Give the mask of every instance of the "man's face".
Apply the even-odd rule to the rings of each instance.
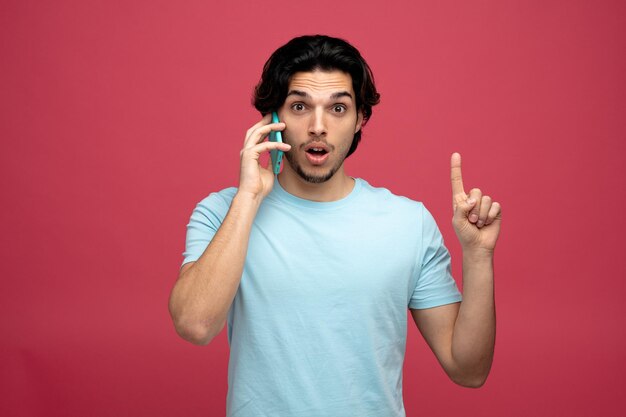
[[[330,179],[342,166],[351,145],[354,135],[361,128],[362,113],[357,111],[351,76],[339,70],[327,71],[316,70],[311,72],[297,72],[291,78],[285,102],[279,111],[279,117],[286,125],[283,135],[284,141],[292,146],[291,151],[284,153],[290,168],[306,181],[312,183],[321,183]]]

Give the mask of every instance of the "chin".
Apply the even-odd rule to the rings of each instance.
[[[320,184],[326,182],[332,178],[339,169],[341,165],[341,163],[328,169],[328,168],[324,171],[318,169],[316,172],[305,171],[300,163],[292,158],[287,157],[287,161],[292,169],[300,178],[309,183],[314,184]]]
[[[327,181],[333,177],[336,171],[330,171],[324,175],[316,175],[308,174],[306,173],[301,170],[296,170],[297,174],[304,180],[310,183],[317,184],[323,183]]]

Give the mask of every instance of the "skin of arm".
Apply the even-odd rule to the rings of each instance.
[[[208,247],[197,261],[188,263],[182,267],[177,281],[170,296],[169,309],[177,332],[184,339],[198,345],[206,345],[223,329],[228,311],[237,291],[240,281],[248,245],[248,241],[253,221],[258,209],[258,202],[248,197],[236,195],[224,220]]]
[[[248,246],[249,237],[254,219],[262,201],[272,189],[274,176],[269,168],[262,168],[258,161],[261,154],[272,149],[289,150],[291,145],[283,143],[264,141],[271,130],[284,130],[284,123],[269,123],[272,116],[266,115],[263,119],[249,129],[240,155],[241,163],[239,187],[228,212],[217,232],[199,259],[182,266],[177,280],[171,292],[169,302],[169,310],[177,333],[184,339],[198,345],[206,345],[223,329],[229,309],[236,294],[240,282]]]
[[[484,384],[491,368],[494,353],[496,326],[493,259],[495,246],[500,231],[501,215],[501,207],[478,189],[472,189],[468,196],[463,190],[460,154],[454,153],[451,160],[451,173],[453,196],[453,225],[463,250],[463,301],[433,308],[411,311],[415,323],[441,365],[452,381],[462,386],[477,388]]]

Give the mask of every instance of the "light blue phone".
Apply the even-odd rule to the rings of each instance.
[[[283,155],[283,151],[274,149],[270,151],[271,164],[275,175],[279,174],[280,170],[281,163]],[[282,143],[282,133],[279,131],[271,131],[269,135],[269,141]],[[279,123],[280,121],[276,112],[272,112],[272,123]]]

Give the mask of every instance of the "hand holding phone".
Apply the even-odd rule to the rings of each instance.
[[[240,152],[240,174],[238,192],[240,195],[244,195],[262,199],[266,197],[271,191],[276,178],[273,165],[271,160],[261,164],[260,160],[262,156],[267,156],[267,152],[273,149],[278,149],[284,152],[288,152],[292,147],[288,144],[280,141],[275,137],[276,141],[270,142],[267,138],[273,130],[278,131],[282,131],[286,126],[282,123],[271,123],[272,119],[271,112],[265,114],[262,118],[247,131],[243,147]],[[276,167],[276,172],[278,172],[280,165],[280,160]]]
[[[283,151],[276,149],[270,151],[271,162],[273,173],[276,175],[280,173],[280,167],[283,155]],[[282,143],[282,133],[279,131],[271,131],[269,134],[269,141]],[[277,112],[272,112],[272,123],[280,123]]]

